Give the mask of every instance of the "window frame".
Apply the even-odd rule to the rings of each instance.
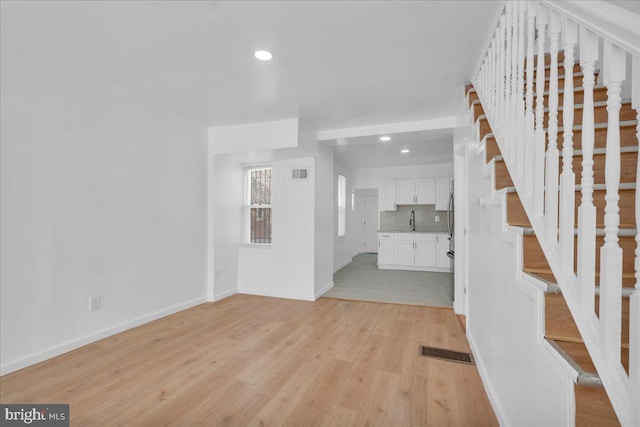
[[[245,177],[244,216],[244,243],[246,246],[267,248],[271,246],[273,242],[273,214],[272,201],[273,169],[271,165],[254,165],[245,167]],[[270,223],[270,227],[269,242],[252,242],[252,228],[251,215],[252,209],[269,209],[271,218]],[[269,203],[257,204],[252,204],[252,172],[259,170],[268,170],[271,172],[269,178]]]

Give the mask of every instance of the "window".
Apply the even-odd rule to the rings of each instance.
[[[343,175],[338,175],[338,237],[342,237],[346,235],[346,179]]]
[[[271,244],[272,238],[272,220],[271,197],[271,183],[272,171],[271,167],[261,167],[259,168],[252,168],[247,170],[247,201],[248,243],[255,244]]]

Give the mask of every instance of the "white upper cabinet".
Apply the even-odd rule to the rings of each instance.
[[[396,180],[391,180],[386,182],[386,197],[384,201],[383,210],[388,211],[397,211],[396,196]]]
[[[416,204],[416,180],[396,180],[396,203],[399,205],[407,205]]]
[[[396,180],[396,203],[399,205],[415,205],[436,204],[436,196],[435,179],[422,179],[418,180]]]
[[[435,205],[435,209],[441,211],[447,210],[450,186],[450,178],[427,178],[423,179],[403,179],[386,181],[386,197],[381,204],[384,211],[397,211],[397,205]]]
[[[416,181],[416,191],[415,204],[426,204],[430,205],[436,203],[436,179],[430,178],[432,179],[421,179]]]
[[[450,192],[450,188],[451,182],[449,178],[436,178],[435,200],[436,210],[439,211],[444,211],[448,209],[448,205]]]

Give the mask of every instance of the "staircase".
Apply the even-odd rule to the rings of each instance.
[[[545,338],[551,348],[564,362],[575,378],[575,425],[613,425],[640,426],[640,254],[636,224],[640,214],[640,197],[635,193],[638,182],[638,141],[640,137],[640,43],[637,32],[624,30],[640,25],[640,16],[623,12],[615,6],[595,1],[573,6],[553,1],[531,2],[512,1],[507,3],[484,61],[466,94],[486,155],[486,163],[494,165],[495,189],[506,191],[508,226],[522,228],[522,272],[544,290]],[[632,67],[628,76],[627,60]]]

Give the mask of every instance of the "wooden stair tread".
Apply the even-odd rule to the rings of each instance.
[[[525,235],[523,238],[523,253],[524,258],[523,263],[525,268],[538,270],[549,270],[548,264],[536,237],[533,235]],[[632,275],[634,274],[635,249],[636,245],[635,237],[627,236],[621,236],[619,239],[619,244],[623,251],[623,260],[622,262],[623,274]],[[604,241],[604,236],[596,236],[596,274],[600,271],[600,249],[603,245]],[[575,239],[577,242],[577,235]]]
[[[620,153],[620,164],[621,168],[620,183],[635,183],[637,169],[638,153],[633,151],[628,151]],[[514,185],[502,156],[494,156],[496,167],[496,189],[500,189],[506,187],[511,187]],[[606,153],[599,151],[594,153],[593,158],[593,178],[595,184],[605,184],[605,176]],[[572,163],[576,180],[576,184],[580,184],[582,177],[582,152],[574,156]],[[560,156],[559,175],[562,171],[562,156]]]
[[[590,373],[597,374],[597,371],[584,342],[580,341],[580,342],[565,341],[554,339],[555,343],[566,353],[567,353],[580,368],[586,372]]]
[[[545,66],[549,66],[551,62],[551,54],[548,52],[544,54],[544,62]],[[558,50],[557,57],[558,64],[559,63],[564,61],[564,51],[562,50]],[[534,69],[537,69],[538,61],[538,54],[534,54],[533,59],[534,57]],[[528,58],[525,58],[525,68],[526,70],[526,66]]]
[[[576,415],[575,423],[576,427],[609,427],[620,426],[617,416],[604,389],[575,385]]]
[[[563,296],[560,294],[545,294],[545,318],[546,332],[547,336],[557,341],[577,343],[582,343],[583,341]],[[623,362],[628,366],[629,332],[629,299],[623,299],[622,322],[623,326],[622,335],[622,348],[627,350],[626,357],[623,357]],[[595,302],[596,314],[599,310],[599,297],[596,296]]]
[[[557,282],[550,268],[524,267],[523,271],[529,274],[537,276],[553,282]],[[635,274],[626,273],[628,274],[623,273],[622,278],[622,286],[625,288],[633,288],[635,285]],[[599,272],[596,272],[595,277],[597,283],[599,282],[600,274]]]
[[[635,209],[635,190],[631,189],[619,190],[620,199],[618,203],[620,211],[620,222],[619,226],[622,228],[636,228]],[[508,224],[513,226],[530,227],[531,225],[517,193],[507,193],[507,220]],[[600,228],[604,226],[604,218],[605,196],[606,192],[604,189],[594,190],[593,197],[594,205],[596,208],[596,227]],[[579,190],[575,191],[574,227],[578,227],[578,210],[581,198],[581,194]]]

